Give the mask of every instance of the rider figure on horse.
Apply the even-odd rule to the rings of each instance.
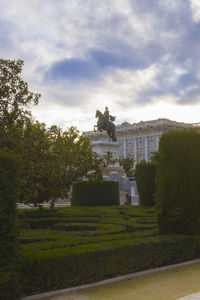
[[[104,114],[103,114],[106,125],[106,128],[108,128],[109,124],[110,116],[109,112],[108,107],[105,107],[105,109]]]
[[[95,128],[102,132],[103,130],[107,131],[108,134],[111,141],[112,140],[113,142],[117,141],[116,137],[115,136],[115,126],[113,122],[114,120],[115,122],[115,117],[110,115],[109,112],[108,107],[105,107],[105,110],[103,114],[98,110],[96,112],[96,118],[98,118],[97,125],[94,125],[94,131],[96,131]]]
[[[104,116],[104,120],[106,124],[106,128],[110,127],[109,126],[110,121],[114,121],[115,119],[115,117],[110,115],[108,108],[109,107],[105,107],[105,110],[103,116]]]

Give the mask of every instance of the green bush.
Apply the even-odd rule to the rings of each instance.
[[[67,221],[64,218],[42,217],[39,218],[25,218],[20,220],[20,224],[21,228],[32,229],[44,229],[51,228],[52,230],[54,229],[54,225],[58,223],[63,223]]]
[[[138,163],[136,166],[135,175],[137,186],[138,191],[140,199],[140,204],[143,206],[153,206],[155,203],[154,199],[155,189],[155,181],[156,175],[157,163],[149,162],[141,162],[143,163]]]
[[[16,203],[18,192],[20,180],[19,172],[21,163],[20,158],[12,152],[5,149],[0,150],[0,300],[14,300],[19,298],[20,291],[18,277],[19,279],[19,251],[17,238],[16,223]]]
[[[54,214],[54,219],[57,220],[62,216],[65,222],[53,225],[56,230],[44,229],[26,229],[21,231],[20,239],[24,257],[22,278],[23,292],[27,295],[89,283],[129,273],[178,262],[194,258],[199,254],[199,246],[198,239],[187,236],[158,236],[158,231],[155,213],[155,208],[130,207],[118,206],[116,207],[77,207],[57,208]],[[37,221],[37,214],[42,219],[48,218],[49,211],[40,216],[40,210],[35,210],[30,214],[25,211],[23,213],[33,220]],[[49,219],[53,219],[52,215]]]
[[[55,224],[55,230],[58,230],[71,231],[69,232],[74,231],[85,231],[89,230],[92,231],[96,231],[98,226],[100,225],[93,223],[69,223],[63,224],[65,223],[58,223],[60,224]]]
[[[198,254],[199,247],[198,240],[194,238],[186,236],[158,236],[154,208],[129,207],[119,206],[106,208],[102,207],[73,207],[57,209],[54,215],[55,220],[62,216],[65,223],[54,224],[55,231],[48,229],[23,230],[21,234],[22,247],[24,255],[22,283],[24,293],[27,294],[43,292],[50,290],[69,287],[100,280],[124,274],[186,260],[193,258]],[[31,215],[28,212],[28,219],[37,220],[37,214],[41,218],[47,219],[48,211],[41,216],[39,210],[34,210]],[[70,228],[70,231],[62,231]],[[28,211],[24,211],[25,216]]]
[[[64,231],[74,232],[75,231],[87,231],[86,235],[87,234],[88,236],[88,231],[95,231],[95,234],[92,234],[92,236],[97,235],[108,234],[125,232],[126,230],[126,226],[119,225],[113,224],[87,223],[69,223],[63,224],[65,223],[58,223],[60,224],[55,224],[55,230]]]
[[[171,131],[164,134],[161,137],[159,145],[159,159],[156,182],[156,197],[158,216],[158,224],[162,233],[196,234],[200,235],[200,133],[196,130],[186,130]]]
[[[30,209],[20,209],[18,212],[18,216],[23,219],[24,218],[28,219],[31,218],[37,218],[37,219],[41,218],[46,217],[46,218],[55,217],[56,213],[56,210],[54,210],[47,208],[43,208],[42,210],[39,208],[32,208]]]
[[[74,182],[73,184],[72,197],[72,203],[71,201],[72,206],[100,206],[115,205],[119,205],[119,183],[116,181],[84,181],[80,182]]]
[[[52,290],[65,288],[93,282],[121,275],[179,262],[194,258],[199,250],[198,240],[189,236],[158,236],[144,239],[137,239],[130,241],[129,239],[112,241],[104,241],[98,244],[92,243],[86,245],[84,244],[75,247],[61,248],[45,250],[42,248],[39,250],[24,252],[23,273],[23,279],[22,283],[24,288],[24,293],[27,295]]]

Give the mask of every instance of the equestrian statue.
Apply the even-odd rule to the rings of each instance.
[[[110,115],[109,112],[108,107],[105,107],[105,110],[103,114],[98,110],[97,109],[95,117],[98,118],[97,125],[94,126],[94,131],[96,131],[96,129],[102,132],[104,130],[106,131],[109,137],[109,141],[113,141],[113,142],[117,141],[116,137],[115,136],[115,124],[112,122],[115,121],[115,117]]]

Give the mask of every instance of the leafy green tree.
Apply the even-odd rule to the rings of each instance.
[[[90,152],[87,158],[87,162],[86,160],[88,170],[86,175],[89,180],[101,180],[103,179],[102,172],[108,165],[113,165],[117,160],[113,158],[113,157],[112,153],[108,151],[105,155],[100,155],[94,152]]]
[[[28,91],[28,85],[20,76],[24,62],[20,60],[8,60],[0,59],[0,148],[5,146],[20,154],[23,160],[22,175],[22,186],[19,201],[36,205],[44,201],[49,201],[54,202],[56,198],[66,196],[68,187],[76,178],[86,176],[94,179],[102,177],[101,170],[112,162],[112,156],[108,153],[104,158],[92,152],[89,139],[82,134],[73,126],[66,131],[62,132],[62,130],[54,125],[47,129],[44,123],[36,122],[32,120],[30,109],[30,105],[35,105],[39,102],[40,94]]]
[[[30,203],[36,205],[44,201],[49,201],[60,194],[57,191],[56,179],[54,175],[54,158],[53,154],[51,150],[51,143],[49,139],[48,133],[44,123],[36,122],[30,121],[32,120],[27,120],[24,130],[21,142],[19,146],[16,150],[19,154],[20,153],[23,159],[23,169],[22,173],[23,177],[23,182],[20,197],[20,201],[24,203]]]
[[[31,104],[38,104],[39,99],[40,95],[29,91],[28,89],[28,85],[20,76],[21,71],[24,64],[22,60],[13,60],[15,61],[0,59],[0,124],[7,128],[11,127],[15,123],[21,123],[25,118],[30,116],[30,112],[26,108]]]
[[[47,129],[44,123],[27,120],[24,129],[21,141],[18,145],[19,147],[15,149],[23,158],[23,182],[22,189],[19,200],[24,203],[37,206],[40,203],[45,201],[50,202],[53,204],[57,198],[61,197],[62,198],[67,196],[67,191],[72,182],[76,180],[77,178],[86,176],[90,179],[102,179],[102,169],[113,162],[111,152],[104,156],[100,156],[97,154],[92,152],[91,148],[90,141],[84,134],[80,134],[74,126],[63,132],[61,129],[54,125]]]
[[[134,159],[130,157],[126,157],[128,158],[121,158],[119,161],[120,166],[122,166],[126,173],[127,177],[131,177],[134,176],[134,171],[133,167],[134,163]]]
[[[23,131],[24,122],[31,116],[31,112],[28,110],[30,105],[34,105],[38,104],[40,96],[39,94],[28,91],[28,84],[19,76],[22,70],[23,64],[23,60],[10,60],[0,59],[0,148],[5,146],[11,149],[15,149],[19,142],[21,138]]]
[[[85,176],[91,180],[102,179],[102,170],[110,164],[116,162],[113,158],[111,153],[108,152],[106,155],[102,156],[96,153],[92,152],[90,141],[84,134],[80,134],[78,130],[73,126],[66,131],[63,132],[54,126],[50,128],[51,136],[54,139],[53,150],[59,162],[58,164],[62,170],[62,174],[65,174],[65,181],[68,186],[77,178]]]

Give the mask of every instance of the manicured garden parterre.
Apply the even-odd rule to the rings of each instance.
[[[51,290],[70,287],[86,283],[93,282],[120,275],[146,269],[178,262],[194,258],[199,254],[199,246],[198,239],[192,236],[170,235],[159,235],[154,208],[116,206],[114,207],[78,207],[58,208],[54,210],[46,209],[41,210],[37,209],[23,210],[18,210],[20,229],[21,227],[20,241],[23,253],[22,268],[22,284],[23,294],[28,295]]]

